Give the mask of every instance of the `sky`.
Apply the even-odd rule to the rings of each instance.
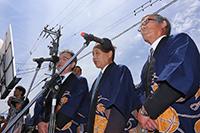
[[[58,29],[59,26],[63,27],[61,30],[62,37],[61,35],[59,46],[59,51],[66,49],[72,50],[76,53],[82,47],[85,40],[80,36],[80,32],[90,33],[101,38],[105,37],[111,39],[116,48],[116,53],[115,62],[118,64],[125,64],[131,71],[135,84],[140,83],[140,74],[142,67],[148,56],[149,45],[143,41],[142,37],[138,31],[138,25],[132,28],[127,32],[115,39],[113,38],[133,25],[140,21],[142,17],[148,14],[153,13],[174,0],[116,0],[65,0],[17,0],[0,0],[0,38],[4,39],[5,33],[8,29],[8,25],[11,24],[13,33],[13,42],[15,57],[15,61],[17,77],[22,78],[18,85],[23,85],[27,90],[29,87],[33,77],[34,71],[37,66],[37,64],[31,60],[38,57],[50,57],[48,46],[51,46],[51,38],[42,38],[43,35],[39,37],[40,34],[47,24],[50,28],[56,26],[55,29]],[[200,50],[200,0],[178,0],[160,12],[160,14],[168,18],[172,25],[172,34],[176,34],[181,32],[185,32],[189,34],[195,42]],[[83,76],[87,78],[89,86],[89,88],[97,76],[99,71],[94,65],[92,61],[92,55],[90,54],[83,58],[82,57],[92,50],[94,43],[90,43],[89,46],[84,49],[78,57],[78,58],[82,58],[78,61],[78,65],[82,67],[83,71]],[[41,66],[45,68],[40,71],[33,86],[35,86],[43,79],[52,73],[48,69],[48,63],[43,63]],[[32,91],[28,97],[31,99],[40,91],[43,84],[41,84]],[[5,112],[7,108],[6,100],[1,100],[0,113]]]

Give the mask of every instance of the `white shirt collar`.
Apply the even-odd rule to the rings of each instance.
[[[105,66],[101,71],[103,74],[106,68],[107,68],[109,64]]]
[[[62,79],[63,83],[66,79],[67,77],[68,79],[68,76],[73,72],[69,72],[65,74],[63,80]]]
[[[154,48],[153,49],[155,52],[156,48],[161,40],[162,38],[166,37],[166,35],[162,35],[164,36],[161,36],[153,42],[150,48]]]

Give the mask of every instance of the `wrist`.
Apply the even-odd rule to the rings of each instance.
[[[144,116],[148,116],[148,114],[145,108],[144,107],[143,105],[139,110],[139,113],[143,115]]]

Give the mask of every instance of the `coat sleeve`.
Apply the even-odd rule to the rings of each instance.
[[[164,68],[159,77],[158,81],[167,81],[172,87],[181,92],[187,97],[194,95],[197,90],[198,90],[200,78],[200,57],[198,49],[192,39],[186,34],[182,33],[175,36],[170,43],[169,54],[170,55],[167,64]]]
[[[68,96],[68,102],[65,104],[63,106],[59,112],[57,113],[61,112],[67,116],[72,119],[75,117],[78,110],[83,100],[85,95],[87,94],[88,90],[87,81],[82,79],[82,80],[78,79],[80,80],[76,80],[71,87],[72,87],[70,92],[70,96]]]
[[[115,76],[118,78],[113,78],[112,86],[114,86],[113,92],[114,96],[111,99],[110,105],[111,104],[112,104],[128,119],[131,112],[136,109],[141,105],[141,102],[137,94],[130,70],[125,66],[123,65],[121,65],[115,73]]]

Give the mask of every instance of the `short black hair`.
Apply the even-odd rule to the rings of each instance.
[[[17,89],[22,92],[22,96],[24,96],[26,92],[26,89],[22,86],[18,85],[20,86],[16,86],[15,89]]]
[[[103,38],[103,43],[96,43],[98,44],[93,47],[96,48],[97,48],[106,53],[110,52],[111,50],[113,54],[112,58],[112,61],[114,61],[115,53],[115,48],[112,43],[110,39],[106,38]]]
[[[82,73],[82,68],[81,67],[77,65],[77,67],[76,65],[74,69],[77,68],[79,68]]]

